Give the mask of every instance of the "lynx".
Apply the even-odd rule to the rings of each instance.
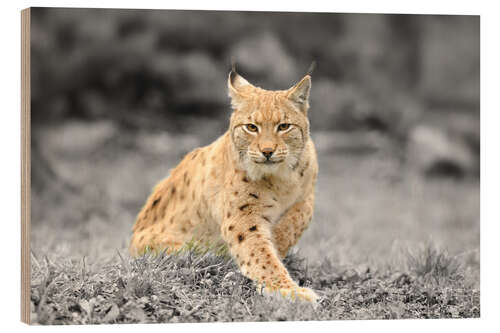
[[[259,290],[269,294],[279,293],[286,298],[316,302],[318,297],[313,290],[301,287],[294,281],[281,261],[311,222],[314,202],[314,191],[318,170],[316,152],[310,136],[308,116],[311,77],[310,72],[290,89],[277,91],[264,90],[251,84],[236,72],[234,66],[228,77],[228,91],[233,110],[228,131],[211,144],[188,153],[168,177],[156,185],[139,214],[133,228],[130,251],[133,256],[141,255],[146,249],[171,251],[180,249],[185,243],[193,239],[212,244],[225,244],[244,275],[256,282]]]

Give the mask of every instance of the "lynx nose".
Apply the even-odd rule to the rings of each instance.
[[[274,150],[271,148],[265,148],[262,150],[262,154],[267,158],[265,159],[269,160],[273,154]]]

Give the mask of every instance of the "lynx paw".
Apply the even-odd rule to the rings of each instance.
[[[319,297],[313,290],[309,288],[305,288],[296,286],[290,288],[286,288],[274,289],[258,287],[258,291],[265,295],[276,295],[279,293],[283,298],[288,299],[294,301],[298,300],[305,301],[313,303],[316,303]]]

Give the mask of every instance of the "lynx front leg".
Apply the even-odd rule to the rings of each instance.
[[[255,281],[259,286],[263,286],[265,292],[278,292],[282,295],[293,299],[297,298],[313,302],[317,300],[317,296],[311,289],[299,287],[291,278],[288,272],[282,263],[275,247],[272,241],[272,234],[270,222],[264,217],[255,216],[252,214],[239,214],[233,217],[228,212],[228,218],[225,219],[221,226],[222,230],[222,234],[229,247],[231,254],[236,260],[242,273],[249,278]]]
[[[303,202],[301,201],[292,206],[273,228],[273,235],[277,250],[281,258],[285,257],[290,247],[294,246],[298,241],[303,232],[308,226],[312,219],[314,203],[314,194],[312,191]]]

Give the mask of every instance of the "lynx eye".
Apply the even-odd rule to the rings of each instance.
[[[291,124],[285,123],[281,123],[283,124],[279,124],[278,127],[278,131],[284,131],[288,129],[289,129],[290,125]]]
[[[247,124],[245,125],[247,130],[251,132],[256,132],[258,131],[258,127],[256,125],[252,124]]]

